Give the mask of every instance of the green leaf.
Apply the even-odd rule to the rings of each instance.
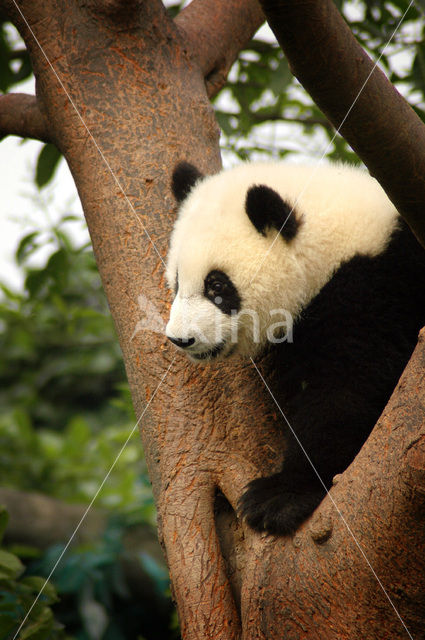
[[[416,0],[416,4],[422,13],[425,15],[425,0]]]
[[[39,243],[34,241],[39,235],[39,231],[35,231],[25,236],[20,242],[16,251],[15,257],[18,265],[22,264],[28,256],[30,256],[33,252],[39,248]]]
[[[58,165],[59,161],[62,157],[60,152],[54,144],[45,144],[38,157],[36,168],[35,182],[40,189],[46,185],[52,178]]]
[[[45,270],[41,269],[32,269],[27,271],[27,276],[25,282],[25,287],[32,298],[37,297],[45,284],[47,284],[48,274]]]
[[[30,624],[23,629],[20,634],[20,640],[47,640],[51,633],[54,623],[52,611],[46,607],[41,610],[40,616]]]
[[[0,544],[2,540],[7,526],[8,520],[8,514],[5,507],[1,505],[0,506]]]
[[[272,72],[270,80],[269,87],[272,90],[276,97],[279,97],[287,88],[293,79],[293,76],[290,70],[287,59],[284,56],[279,62],[278,67]]]
[[[0,549],[0,580],[5,579],[16,578],[24,571],[24,567],[18,557],[10,553]]]
[[[38,594],[41,590],[42,592],[41,598],[49,604],[59,601],[55,587],[51,583],[47,582],[45,578],[38,576],[29,576],[22,578],[21,583],[27,586],[31,587],[32,590]]]
[[[10,67],[10,59],[11,49],[6,37],[5,34],[3,24],[0,33],[0,92],[6,93],[11,85],[13,84],[13,73]]]
[[[2,614],[0,617],[0,638],[5,639],[13,638],[14,634],[18,627],[14,618],[8,615]]]

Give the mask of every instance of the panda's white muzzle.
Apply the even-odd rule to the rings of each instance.
[[[230,319],[223,314],[214,304],[201,295],[195,295],[187,297],[181,297],[178,293],[172,305],[169,320],[166,326],[165,333],[169,340],[179,348],[184,350],[190,358],[199,361],[205,361],[213,359],[226,352],[226,347],[231,335]]]

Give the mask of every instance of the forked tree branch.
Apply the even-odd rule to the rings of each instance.
[[[265,19],[257,0],[195,0],[177,15],[175,23],[182,29],[205,78],[208,95],[212,98],[222,87],[226,81],[228,71],[240,52],[247,44]]]
[[[125,10],[129,13],[132,13],[140,8],[143,4],[142,0],[79,0],[78,4],[83,7],[88,7],[102,14],[115,14]]]
[[[146,26],[146,15],[151,17],[157,14],[165,14],[165,9],[163,3],[159,0],[149,0],[149,4],[144,0],[79,0],[79,4],[82,10],[90,12],[95,18],[103,21],[107,19],[110,25],[114,25],[120,29],[125,25],[130,29],[142,26]]]
[[[379,181],[394,204],[406,220],[420,242],[425,245],[425,125],[360,46],[331,0],[260,0],[267,19],[287,57],[294,74],[333,124],[341,133],[367,166],[371,174]]]
[[[48,19],[50,14],[53,12],[55,3],[54,0],[0,0],[0,12],[4,18],[10,20],[17,28],[21,33],[24,27],[26,21],[31,26]]]
[[[24,94],[12,93],[0,97],[0,139],[9,135],[15,135],[27,138],[33,138],[45,142],[52,142],[47,121],[40,109],[38,102],[35,96]]]

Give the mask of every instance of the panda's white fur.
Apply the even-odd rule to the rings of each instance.
[[[248,163],[199,180],[182,203],[171,238],[166,272],[170,288],[174,288],[178,277],[178,291],[172,306],[166,333],[171,338],[195,338],[195,344],[185,348],[187,355],[207,361],[218,345],[225,345],[217,357],[224,357],[230,354],[254,355],[263,349],[269,337],[267,330],[280,315],[271,316],[271,311],[283,309],[295,320],[304,307],[312,300],[341,264],[356,254],[375,256],[384,250],[397,223],[398,214],[378,183],[364,171],[342,165],[312,167],[274,163]],[[245,198],[249,187],[262,184],[272,188],[294,209],[300,223],[295,239],[287,241],[274,229],[269,229],[265,235],[260,234],[249,219],[245,210]],[[211,269],[220,269],[229,276],[243,299],[239,314],[225,315],[204,294],[204,279]],[[254,335],[256,327],[251,313],[258,314],[259,335]]]

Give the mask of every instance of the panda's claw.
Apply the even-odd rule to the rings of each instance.
[[[257,479],[249,483],[239,502],[239,513],[254,530],[273,535],[292,535],[303,522],[307,519],[322,500],[325,494],[324,490],[315,490],[311,487],[289,486],[285,480],[284,475],[279,473],[269,477]]]

